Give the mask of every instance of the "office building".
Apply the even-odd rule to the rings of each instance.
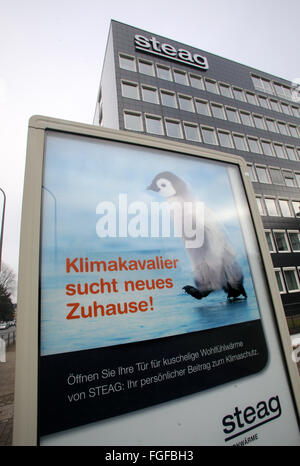
[[[300,193],[300,107],[290,82],[272,75],[158,35],[138,29],[112,20],[107,46],[96,108],[94,123],[110,128],[134,131],[239,155],[246,160],[263,223],[284,308],[291,334],[300,332]]]

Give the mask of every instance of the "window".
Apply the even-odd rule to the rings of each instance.
[[[219,141],[221,146],[231,148],[233,147],[233,144],[231,136],[229,132],[221,130],[218,130],[218,135]]]
[[[296,184],[293,172],[291,171],[283,171],[283,174],[286,186],[291,187],[296,187]]]
[[[234,98],[241,101],[245,101],[245,98],[243,90],[235,87],[233,87],[233,90]]]
[[[261,80],[258,76],[254,76],[253,74],[252,79],[253,83],[255,88],[259,89],[263,89],[263,85]]]
[[[282,216],[287,217],[291,217],[292,215],[289,205],[289,204],[288,200],[285,200],[279,199],[279,204],[282,215]]]
[[[274,156],[274,154],[271,142],[270,141],[262,140],[261,143],[263,149],[263,153],[266,155],[270,156]]]
[[[263,200],[260,196],[257,196],[256,199],[257,205],[259,212],[260,215],[266,215],[265,208]]]
[[[292,146],[286,146],[286,151],[288,155],[288,158],[291,160],[297,160],[297,156],[295,150],[296,149]]]
[[[230,107],[226,107],[226,112],[228,120],[232,122],[239,123],[240,123],[240,121],[238,113],[236,109]]]
[[[258,139],[256,138],[248,137],[248,143],[250,151],[251,152],[257,153],[261,153],[261,150]]]
[[[255,88],[263,90],[268,93],[271,93],[272,95],[273,91],[272,86],[270,81],[264,78],[259,77],[259,76],[252,75],[252,80]]]
[[[145,115],[146,129],[147,132],[149,133],[161,135],[163,134],[163,129],[162,124],[161,117],[153,115]]]
[[[292,251],[296,252],[300,251],[300,238],[299,231],[288,231],[288,235]]]
[[[281,85],[276,83],[273,83],[274,88],[277,95],[280,96],[284,96],[284,93]]]
[[[255,123],[256,128],[265,130],[265,126],[264,124],[263,117],[262,117],[258,115],[253,115],[254,125]]]
[[[188,81],[186,72],[184,71],[174,69],[173,71],[174,75],[174,79],[176,83],[184,85],[188,85]]]
[[[281,294],[286,292],[285,286],[282,274],[282,272],[279,268],[275,268],[277,269],[274,269],[276,278],[279,291]]]
[[[274,147],[276,154],[277,157],[282,158],[287,158],[286,155],[283,145],[278,143],[274,143]]]
[[[286,233],[285,231],[273,230],[273,234],[275,239],[277,250],[279,252],[290,252],[289,245],[287,239]]]
[[[257,180],[256,174],[253,165],[249,164],[247,164],[247,167],[249,175],[251,182],[256,182]]]
[[[268,172],[266,167],[258,166],[256,166],[256,170],[258,178],[258,181],[261,183],[270,183],[270,180]]]
[[[223,83],[219,83],[219,87],[221,95],[225,96],[226,97],[232,98],[232,94],[231,89],[229,85]]]
[[[199,89],[204,89],[203,83],[202,81],[202,77],[198,75],[190,73],[190,82],[191,86],[196,88]]]
[[[262,78],[261,79],[263,86],[264,90],[268,93],[269,93],[273,94],[273,90],[271,82],[269,80]]]
[[[295,267],[283,267],[283,272],[288,292],[298,292],[299,290],[299,281]]]
[[[258,98],[259,103],[261,107],[269,109],[269,105],[268,100],[266,97],[259,95]]]
[[[196,111],[200,114],[208,116],[210,116],[210,112],[208,104],[208,102],[203,100],[195,99],[196,109]]]
[[[159,102],[158,96],[158,92],[156,88],[153,88],[148,86],[142,85],[142,99],[145,101],[152,103],[158,104]]]
[[[139,93],[138,85],[135,83],[124,81],[123,80],[121,84],[122,90],[122,96],[125,97],[129,98],[138,99],[140,98]]]
[[[135,59],[134,57],[122,54],[120,54],[119,57],[119,62],[120,68],[131,71],[136,71],[136,64]]]
[[[287,99],[292,99],[292,92],[290,87],[286,86],[282,86],[283,88],[283,90]]]
[[[272,110],[280,112],[281,111],[279,105],[278,101],[271,99],[270,98],[270,102],[271,108]]]
[[[250,126],[253,126],[253,122],[250,113],[245,111],[240,111],[240,115],[242,123],[242,124]]]
[[[267,118],[266,117],[266,122],[268,130],[274,132],[278,132],[275,121],[273,119]]]
[[[271,253],[276,251],[272,235],[271,230],[265,230],[265,234],[269,250]]]
[[[183,110],[193,112],[195,111],[194,108],[192,97],[178,94],[178,97],[180,109]]]
[[[205,79],[206,89],[207,91],[212,92],[217,94],[219,93],[217,83],[216,81],[207,78]]]
[[[136,112],[124,111],[124,120],[125,128],[129,130],[138,131],[143,131],[141,114]]]
[[[164,79],[167,80],[172,81],[172,78],[171,71],[170,67],[159,64],[157,64],[157,74],[158,78]]]
[[[183,124],[184,126],[184,130],[186,139],[194,141],[200,141],[200,135],[198,126],[196,124],[184,122]]]
[[[245,137],[244,135],[234,134],[233,135],[234,143],[237,150],[241,150],[245,151],[248,150],[246,143]]]
[[[165,120],[166,128],[167,136],[177,138],[182,138],[182,131],[180,122],[175,120],[167,119]]]
[[[140,59],[138,62],[139,72],[150,76],[154,76],[154,67],[152,62]]]
[[[299,116],[299,108],[294,106],[291,107],[292,113],[292,115],[298,118],[299,118],[300,114]]]
[[[291,89],[287,86],[283,85],[279,83],[274,83],[274,87],[277,95],[281,97],[284,97],[288,99],[292,99]]]
[[[281,102],[281,104],[282,112],[288,115],[290,115],[290,112],[289,105],[285,103]]]
[[[212,128],[206,127],[202,127],[201,130],[202,130],[203,142],[207,144],[212,144],[217,145],[216,135],[214,129]]]
[[[249,103],[255,105],[257,105],[256,95],[255,94],[248,91],[246,93],[246,98],[248,102]]]
[[[269,172],[271,179],[271,180],[273,184],[284,185],[284,180],[280,169],[278,168],[269,167]]]
[[[161,95],[162,104],[170,107],[177,108],[177,104],[175,94],[174,92],[163,90],[160,91]]]
[[[286,124],[283,122],[277,122],[278,128],[279,128],[279,132],[283,135],[287,135],[287,136],[289,135]]]
[[[289,126],[289,130],[292,137],[294,137],[298,138],[299,136],[298,131],[296,126],[290,125]]]
[[[223,106],[215,103],[211,103],[211,107],[212,113],[215,118],[225,119],[225,116]]]
[[[298,187],[300,187],[300,173],[295,172],[295,177],[297,184]]]
[[[294,212],[296,217],[300,217],[300,201],[292,201],[292,204]]]
[[[268,215],[271,216],[276,216],[280,215],[278,213],[275,199],[271,198],[265,198],[265,201]]]

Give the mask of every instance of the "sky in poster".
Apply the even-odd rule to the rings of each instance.
[[[42,354],[50,354],[113,345],[223,326],[259,318],[259,310],[254,290],[244,242],[227,167],[223,164],[181,155],[176,155],[142,147],[96,140],[91,138],[50,133],[47,137],[43,196],[41,309],[42,321]],[[156,174],[165,171],[172,171],[189,183],[198,199],[214,210],[221,224],[225,229],[243,270],[248,299],[229,303],[223,290],[214,293],[200,302],[185,294],[182,289],[184,285],[194,285],[192,268],[181,238],[117,237],[99,238],[96,232],[98,217],[96,209],[99,202],[110,201],[118,208],[119,193],[127,194],[128,204],[137,200],[149,205],[154,200],[159,201],[157,195],[146,189]],[[179,261],[172,270],[153,269],[145,270],[92,272],[79,269],[79,257],[85,262],[93,260],[112,261],[121,257],[123,261],[136,260],[151,260],[160,257]],[[147,311],[108,316],[94,315],[67,319],[70,311],[76,303],[80,305],[73,315],[82,316],[80,309],[84,307],[85,316],[89,314],[89,306],[100,305],[107,306],[113,303],[139,302],[145,300],[148,306]],[[84,287],[86,283],[97,283],[102,279],[110,284],[114,278],[118,285],[104,294],[67,294],[67,285]],[[163,280],[163,288],[139,290],[125,289],[125,279],[135,282],[139,280]],[[75,267],[66,268],[67,258],[71,263],[76,258]],[[173,287],[166,287],[167,279],[171,281]],[[127,219],[134,218],[132,213]]]

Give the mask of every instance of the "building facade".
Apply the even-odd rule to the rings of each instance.
[[[300,105],[290,82],[272,75],[157,35],[112,20],[109,34],[95,113],[94,123],[110,128],[134,131],[239,155],[246,160],[263,223],[284,308],[291,334],[300,332],[300,116]]]

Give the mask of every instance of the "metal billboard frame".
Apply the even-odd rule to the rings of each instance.
[[[258,212],[253,189],[248,175],[246,162],[240,157],[187,144],[168,141],[162,138],[147,136],[126,131],[113,130],[100,127],[42,116],[34,116],[29,120],[27,152],[24,187],[22,214],[19,266],[17,331],[15,397],[13,441],[13,445],[38,445],[38,371],[39,349],[39,288],[41,197],[44,148],[46,131],[49,130],[81,136],[86,136],[148,147],[225,162],[233,164],[239,167],[255,230],[272,302],[275,313],[274,317],[290,387],[291,392],[299,422],[300,414],[300,380],[296,366],[291,357],[292,352],[291,341],[271,259],[265,238],[262,221]]]

